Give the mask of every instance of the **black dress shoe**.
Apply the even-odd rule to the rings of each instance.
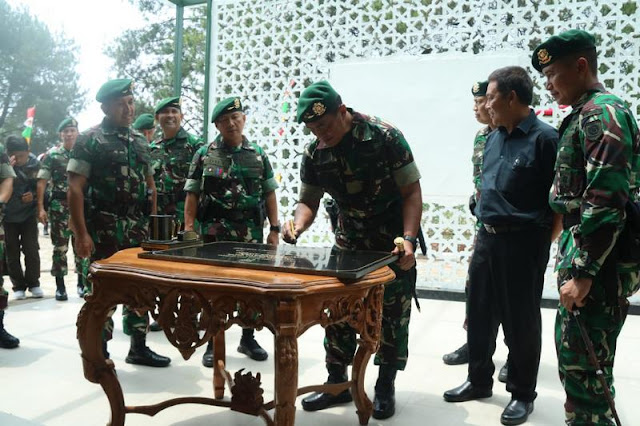
[[[351,402],[352,398],[351,394],[349,390],[345,390],[337,395],[333,395],[328,393],[314,393],[302,400],[302,406],[305,411],[316,411],[325,409],[334,405]]]
[[[507,383],[508,375],[508,365],[506,362],[500,370],[498,376],[498,381],[502,382],[503,383]]]
[[[442,358],[445,364],[450,365],[459,365],[468,363],[469,361],[468,345],[466,343],[452,353],[445,354]]]
[[[266,351],[261,347],[253,337],[248,338],[242,337],[239,345],[237,351],[244,354],[248,356],[252,359],[258,361],[263,361],[267,359],[268,355]]]
[[[521,400],[512,399],[503,412],[501,416],[501,423],[504,425],[518,425],[523,423],[527,421],[528,417],[532,412],[534,407],[533,401],[529,402],[519,401]]]
[[[162,327],[156,322],[158,321],[154,321],[150,324],[149,329],[149,330],[153,332],[162,331]]]
[[[492,396],[492,388],[483,388],[475,387],[470,381],[466,381],[461,385],[453,389],[446,391],[443,396],[446,402],[463,402],[477,399],[488,398]]]

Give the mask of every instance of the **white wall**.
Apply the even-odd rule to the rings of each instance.
[[[474,82],[486,79],[492,70],[509,65],[526,65],[530,60],[529,53],[520,51],[502,51],[498,54],[463,54],[396,57],[338,63],[329,68],[329,81],[340,94],[346,105],[367,114],[376,115],[397,126],[404,134],[411,147],[422,176],[421,184],[424,200],[460,198],[465,201],[473,191],[471,158],[474,135],[481,126],[476,120],[472,110],[473,104],[471,89]]]

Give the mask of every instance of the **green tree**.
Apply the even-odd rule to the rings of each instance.
[[[127,31],[110,45],[106,50],[106,54],[114,60],[114,67],[118,74],[134,79],[137,102],[146,105],[154,105],[160,100],[173,94],[175,22],[175,7],[167,1],[129,0],[138,7],[147,23],[143,28]],[[204,81],[206,33],[206,7],[197,6],[185,8],[183,47],[182,78],[181,93],[185,118],[183,125],[189,130],[198,133],[202,132],[204,108]]]
[[[84,105],[86,95],[80,88],[78,81],[79,77],[75,70],[77,46],[73,41],[60,34],[54,34],[40,21],[31,15],[24,9],[15,9],[9,6],[6,0],[0,0],[0,44],[0,123],[0,137],[3,141],[8,134],[21,132],[28,108],[35,105],[36,113],[31,148],[34,153],[41,153],[57,141],[57,125],[66,115],[78,113]]]

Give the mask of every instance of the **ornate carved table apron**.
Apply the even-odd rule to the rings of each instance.
[[[385,266],[347,284],[333,277],[226,267],[137,258],[142,249],[134,248],[121,251],[109,258],[91,264],[91,279],[93,288],[78,316],[77,326],[85,379],[101,385],[109,400],[111,411],[110,425],[124,425],[126,413],[140,413],[152,416],[164,409],[178,404],[193,403],[229,407],[233,410],[262,417],[268,425],[293,425],[295,421],[295,400],[298,395],[314,391],[338,393],[350,387],[361,425],[367,424],[372,412],[372,404],[364,390],[365,370],[370,356],[378,350],[381,328],[384,285],[394,279],[393,271]],[[113,361],[103,357],[101,331],[110,309],[119,303],[141,310],[147,310],[158,320],[170,342],[188,359],[197,348],[215,337],[213,390],[215,398],[195,397],[177,398],[146,406],[126,406]],[[297,338],[311,326],[318,324],[325,326],[345,321],[359,333],[358,346],[353,365],[351,380],[340,384],[309,386],[298,389],[298,359]],[[234,380],[224,369],[224,331],[233,324],[260,329],[264,326],[273,332],[275,341],[275,400],[264,403],[259,372],[256,377],[238,371]],[[223,399],[225,381],[231,386],[231,401]],[[266,411],[275,408],[273,420]]]

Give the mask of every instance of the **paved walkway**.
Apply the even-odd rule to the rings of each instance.
[[[48,272],[43,272],[44,299],[12,300],[5,320],[8,329],[22,340],[20,349],[0,351],[0,426],[35,426],[104,425],[109,419],[108,403],[102,389],[84,379],[74,323],[83,302],[72,292],[68,302],[57,302],[53,299],[54,283]],[[457,347],[465,339],[461,324],[464,313],[464,303],[430,300],[421,300],[422,314],[414,309],[411,323],[410,358],[406,371],[399,374],[396,382],[397,414],[387,421],[371,420],[370,425],[499,425],[499,416],[509,399],[503,384],[496,382],[493,397],[482,401],[454,404],[443,402],[442,392],[461,384],[466,376],[466,366],[447,366],[440,361],[442,354]],[[174,361],[168,369],[157,369],[129,365],[124,362],[128,348],[128,339],[124,336],[118,312],[114,339],[109,346],[124,392],[127,405],[150,404],[172,397],[187,396],[211,396],[211,370],[201,366],[202,347],[189,361],[181,359],[178,352],[167,343],[163,333],[150,333],[150,346],[161,354],[170,355]],[[639,424],[636,396],[640,393],[640,337],[640,316],[630,316],[620,338],[616,366],[616,383],[618,407],[624,426]],[[554,310],[543,309],[543,349],[538,384],[536,407],[527,425],[563,425],[563,392],[557,377],[553,341]],[[233,425],[262,425],[261,420],[215,407],[186,405],[167,409],[152,418],[135,414],[127,415],[127,425],[160,425],[193,426],[216,424]],[[325,378],[321,327],[313,327],[300,338],[300,386],[324,382]],[[228,367],[232,373],[242,368],[255,372],[261,371],[266,400],[273,397],[273,366],[271,358],[265,363],[254,362],[234,351],[240,336],[240,329],[232,326],[227,335]],[[305,413],[297,402],[296,425],[358,425],[354,407],[350,404],[315,413]],[[273,355],[273,340],[267,330],[257,333],[258,341]],[[378,369],[370,364],[365,386],[371,397]],[[506,360],[506,348],[500,343],[494,359],[498,369]],[[41,237],[44,270],[49,268],[47,241]]]

